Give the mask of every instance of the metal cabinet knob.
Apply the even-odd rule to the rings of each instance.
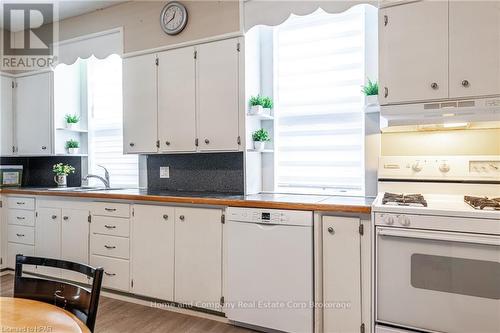
[[[164,220],[168,220],[168,215],[166,214],[164,214],[163,217]]]
[[[131,142],[129,144],[130,147],[134,147],[135,145],[135,143]]]
[[[207,139],[204,140],[205,144],[209,144],[211,142]]]
[[[66,221],[70,219],[69,218],[68,216],[64,216],[63,219],[64,220]]]
[[[183,221],[185,220],[185,216],[184,215],[180,215],[179,218],[182,222]]]
[[[437,90],[439,87],[439,85],[435,82],[434,81],[431,85],[431,88],[435,90]]]
[[[42,150],[46,150],[48,148],[46,146],[42,146],[41,148]]]
[[[166,141],[165,143],[168,147],[170,145],[170,141]]]
[[[461,83],[463,87],[469,87],[470,84],[468,80],[463,80]]]
[[[335,235],[335,232],[333,228],[334,227],[328,227],[328,229],[327,229],[329,233],[333,235],[334,233]]]
[[[57,215],[52,215],[51,217],[52,219],[56,219],[57,217]]]

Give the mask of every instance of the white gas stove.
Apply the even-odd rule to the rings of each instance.
[[[441,157],[382,157],[379,166],[379,194],[373,205],[373,213],[375,225],[375,269],[376,303],[375,308],[376,332],[407,332],[411,331],[459,333],[472,332],[500,332],[500,239],[500,156]]]

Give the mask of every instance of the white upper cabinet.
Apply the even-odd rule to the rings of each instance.
[[[191,152],[196,150],[195,141],[196,137],[195,66],[194,47],[189,47],[163,52],[159,54],[158,79],[158,126],[160,146],[160,152]]]
[[[16,116],[16,131],[17,153],[20,155],[48,155],[52,154],[52,147],[51,142],[52,134],[52,73],[42,73],[16,78],[15,98]]]
[[[380,84],[379,97],[381,104],[399,103],[448,98],[448,1],[422,1],[381,9],[379,13],[379,80]]]
[[[14,124],[13,115],[13,79],[5,76],[0,76],[1,83],[0,100],[0,155],[4,156],[8,156],[13,154],[13,150],[14,142],[13,144],[14,135],[13,128]]]
[[[229,39],[216,42],[204,44],[197,46],[197,94],[199,150],[204,151],[235,151],[239,149],[238,139],[239,131],[239,62],[238,39]]]
[[[153,153],[157,152],[157,86],[156,55],[143,55],[124,59],[123,64],[123,115],[124,119],[123,124],[124,153]]]
[[[494,95],[500,94],[500,1],[449,1],[449,43],[450,51],[449,55],[450,77],[449,87],[451,98],[467,96]]]

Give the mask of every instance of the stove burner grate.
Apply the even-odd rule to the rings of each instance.
[[[389,204],[394,203],[401,206],[418,205],[423,207],[427,207],[427,202],[421,194],[400,194],[385,192],[382,200],[382,204]]]
[[[477,197],[474,196],[464,196],[464,201],[468,204],[475,209],[479,209],[482,210],[485,208],[491,208],[495,210],[500,210],[500,198]]]

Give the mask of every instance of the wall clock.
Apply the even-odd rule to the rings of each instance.
[[[160,23],[162,28],[164,32],[170,35],[175,35],[181,32],[185,27],[187,23],[188,15],[187,11],[184,5],[178,2],[174,1],[168,3],[163,9],[161,13],[160,19]]]

